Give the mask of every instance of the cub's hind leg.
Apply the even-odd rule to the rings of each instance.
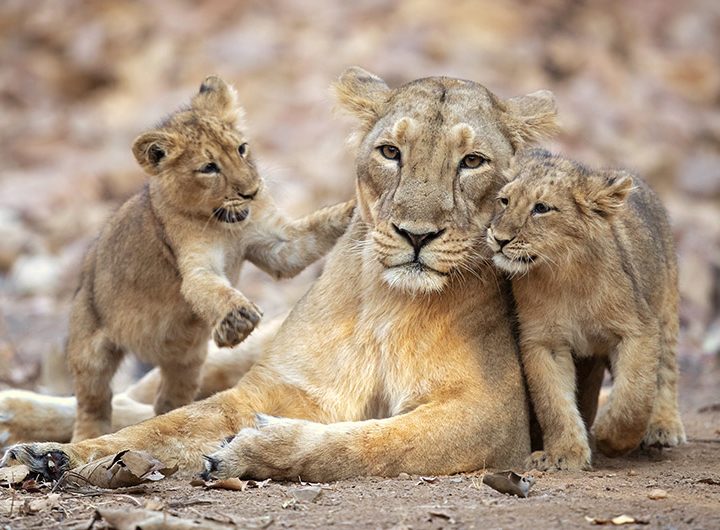
[[[200,387],[202,366],[207,356],[207,334],[200,334],[189,347],[182,345],[171,348],[164,352],[159,364],[161,377],[154,404],[155,413],[160,415],[193,402],[197,395]]]
[[[112,431],[112,397],[111,382],[123,356],[122,350],[109,340],[100,329],[92,333],[71,333],[68,345],[68,362],[74,378],[77,403],[77,411],[72,440],[77,441],[97,437]]]
[[[661,345],[657,379],[657,394],[653,407],[650,422],[642,442],[643,447],[669,447],[676,446],[687,441],[679,410],[678,401],[678,369],[676,356],[679,327],[677,312],[677,290],[672,295],[671,300],[663,305],[663,313],[661,317]]]

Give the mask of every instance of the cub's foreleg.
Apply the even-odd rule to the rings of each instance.
[[[224,256],[220,250],[214,250],[206,246],[187,246],[178,260],[182,278],[181,292],[194,309],[210,326],[214,326],[213,339],[219,347],[230,347],[240,343],[248,336],[260,321],[261,313],[257,306],[231,285],[225,274]]]
[[[565,347],[552,350],[540,344],[527,343],[522,345],[523,364],[530,392],[538,419],[543,432],[543,450],[534,452],[527,463],[528,467],[544,470],[567,470],[586,469],[590,467],[591,452],[588,443],[586,427],[577,406],[575,364],[570,349]]]
[[[657,330],[653,329],[649,334],[629,336],[623,338],[611,358],[614,380],[607,408],[595,423],[593,430],[597,447],[606,456],[620,456],[638,447],[647,431],[657,392],[658,364],[660,342]]]
[[[248,259],[257,266],[269,274],[277,278],[288,278],[296,275],[328,252],[347,228],[354,212],[355,200],[324,208],[295,221],[287,221],[276,211],[262,220],[262,224],[248,249]]]

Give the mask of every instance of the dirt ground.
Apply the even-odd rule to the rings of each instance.
[[[362,65],[394,85],[427,75],[450,75],[479,81],[504,98],[548,87],[556,94],[563,131],[548,147],[593,165],[629,167],[645,177],[661,195],[670,212],[679,258],[682,326],[679,359],[684,372],[681,399],[690,443],[680,448],[613,460],[599,459],[593,472],[538,476],[528,499],[509,498],[482,485],[479,474],[436,478],[361,479],[322,486],[322,493],[312,502],[292,500],[297,484],[276,484],[244,491],[205,491],[176,476],[145,487],[145,491],[96,494],[61,493],[54,508],[48,508],[49,486],[34,494],[0,489],[0,507],[13,498],[19,503],[12,517],[0,514],[0,528],[89,528],[95,509],[113,507],[128,511],[148,507],[198,521],[197,529],[226,521],[228,527],[467,528],[593,528],[585,518],[607,519],[624,514],[649,523],[642,528],[720,528],[720,408],[699,412],[720,401],[720,210],[720,5],[717,0],[606,0],[599,2],[568,0],[456,0],[447,3],[424,0],[295,1],[291,0],[109,2],[102,0],[2,0],[0,8],[0,389],[24,388],[58,394],[70,393],[61,355],[70,300],[77,283],[82,255],[109,214],[140,187],[145,179],[129,149],[134,137],[187,99],[206,75],[216,72],[235,85],[243,103],[263,175],[281,206],[296,216],[347,198],[353,191],[353,155],[342,140],[351,131],[348,121],[332,117],[328,86],[348,65]],[[274,282],[252,266],[243,271],[239,286],[270,318],[290,308],[322,269],[317,263],[291,281]],[[127,369],[115,384],[122,388],[133,374]],[[666,499],[647,498],[653,489],[665,490]]]
[[[321,492],[314,500],[303,499],[302,484],[271,482],[261,488],[249,488],[244,491],[208,490],[190,485],[188,477],[173,477],[142,487],[142,491],[61,493],[56,506],[26,515],[0,516],[0,530],[38,528],[77,529],[90,527],[96,509],[116,508],[128,511],[149,508],[199,522],[197,528],[203,528],[212,523],[227,523],[227,528],[502,528],[509,529],[594,527],[585,517],[603,521],[626,514],[643,524],[630,524],[622,527],[720,529],[720,401],[716,383],[720,374],[720,366],[710,370],[685,374],[682,386],[684,418],[689,440],[686,445],[672,450],[641,452],[619,459],[597,458],[591,472],[548,474],[532,472],[536,480],[527,499],[503,495],[482,484],[480,473],[443,477],[366,478],[319,485]],[[27,502],[47,500],[50,489],[46,487],[36,494],[0,489],[0,503],[14,497],[20,511]],[[668,497],[654,500],[648,496],[656,489],[662,489]],[[104,522],[98,520],[91,528],[107,528]]]

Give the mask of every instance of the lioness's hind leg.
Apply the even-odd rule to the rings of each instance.
[[[68,362],[74,377],[77,403],[77,411],[72,440],[78,441],[99,436],[111,432],[112,397],[111,382],[123,356],[123,352],[105,336],[101,330],[86,334],[81,332],[75,334],[71,328],[68,344]]]
[[[0,448],[19,442],[42,440],[65,442],[71,440],[75,418],[75,397],[53,397],[22,390],[13,390],[0,391]]]

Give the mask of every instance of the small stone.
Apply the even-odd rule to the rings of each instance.
[[[664,499],[668,497],[668,495],[666,491],[662,489],[657,488],[652,490],[648,493],[648,498],[654,500]]]
[[[322,488],[315,486],[304,486],[306,487],[301,487],[290,489],[289,492],[294,499],[298,502],[305,502],[307,503],[314,502],[322,492]]]
[[[410,479],[410,475],[407,473],[402,472],[396,477],[401,480],[406,480]]]

